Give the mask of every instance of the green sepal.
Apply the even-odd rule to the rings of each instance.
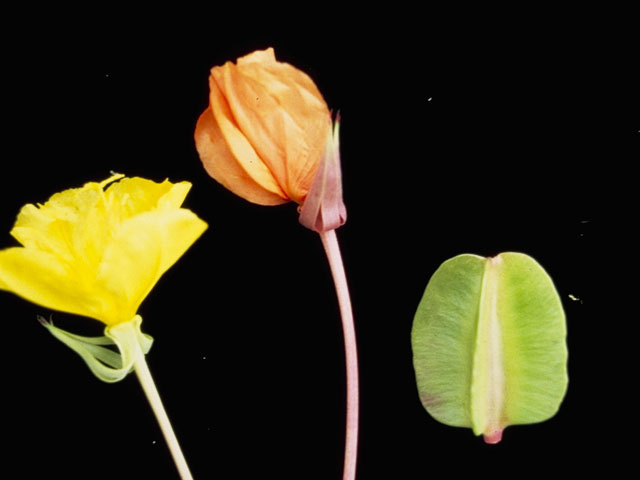
[[[97,337],[89,337],[77,335],[66,331],[39,317],[40,323],[47,328],[51,334],[78,354],[85,362],[96,377],[107,383],[113,383],[121,380],[132,370],[136,356],[140,350],[144,354],[148,353],[153,343],[153,338],[147,334],[143,334],[140,329],[142,318],[137,314],[132,320],[105,328],[105,336]],[[117,352],[104,346],[116,346]]]

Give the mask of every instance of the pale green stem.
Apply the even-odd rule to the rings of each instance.
[[[193,480],[187,464],[160,397],[146,362],[145,356],[140,348],[138,348],[134,364],[134,369],[159,424],[173,458],[178,471],[182,480]]]
[[[319,232],[329,262],[336,290],[341,314],[345,347],[347,394],[346,434],[343,480],[355,480],[356,471],[358,442],[359,410],[359,390],[357,350],[355,330],[349,292],[343,263],[336,235],[334,229],[327,232]]]

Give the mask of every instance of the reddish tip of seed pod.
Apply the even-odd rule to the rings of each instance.
[[[497,430],[487,434],[483,434],[485,443],[490,444],[496,444],[500,442],[502,438],[502,430]]]

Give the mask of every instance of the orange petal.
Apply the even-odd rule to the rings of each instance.
[[[302,121],[302,119],[286,118],[283,124],[284,136],[288,139],[285,150],[286,165],[288,170],[289,186],[289,196],[300,204],[308,193],[321,160],[326,138],[330,130],[330,115],[327,110],[326,116],[310,116]]]
[[[305,73],[286,63],[277,62],[272,49],[259,51],[238,59],[237,66],[229,62],[222,67],[212,68],[212,75],[218,87],[227,100],[234,119],[260,157],[269,168],[278,183],[290,198],[299,203],[306,196],[321,158],[330,123],[330,111],[315,84]]]
[[[210,108],[222,139],[226,144],[236,162],[256,183],[269,192],[276,194],[285,200],[289,199],[272,172],[255,150],[244,133],[239,127],[226,99],[219,87],[212,73],[209,80],[210,90]]]
[[[308,192],[321,159],[327,137],[331,127],[331,116],[327,105],[315,84],[308,75],[295,67],[286,63],[279,62],[274,64],[266,64],[260,74],[266,87],[272,95],[277,97],[283,112],[285,112],[281,135],[284,140],[285,150],[285,164],[287,168],[289,195],[300,204]],[[268,81],[268,78],[276,78],[287,84],[288,89],[280,89],[277,81]]]
[[[212,69],[211,76],[227,102],[234,120],[257,154],[265,163],[281,188],[286,192],[288,190],[283,148],[283,140],[278,125],[282,120],[282,110],[276,99],[270,96],[264,86],[259,82],[251,78],[244,77],[230,61],[223,66]]]
[[[240,166],[223,137],[209,106],[198,119],[195,134],[196,147],[202,162],[208,174],[232,192],[251,202],[263,205],[278,205],[286,202],[284,194],[280,195],[267,190],[259,184]]]

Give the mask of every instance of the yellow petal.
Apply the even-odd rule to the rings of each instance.
[[[82,282],[90,282],[93,278],[93,273],[108,239],[106,234],[108,219],[102,195],[102,188],[99,183],[91,182],[80,188],[71,189],[55,194],[44,204],[37,208],[33,205],[27,205],[21,209],[11,234],[26,247],[50,253],[68,264],[73,264],[74,275]]]
[[[124,221],[140,213],[147,212],[156,208],[162,198],[171,193],[174,189],[175,185],[167,180],[161,183],[138,177],[125,178],[120,181],[109,186],[105,192],[105,201],[110,214],[112,223],[116,223]],[[176,200],[180,202],[175,208],[179,207],[187,193],[185,191],[183,197],[178,196]],[[185,190],[183,185],[179,190]]]
[[[97,283],[100,289],[109,293],[117,302],[106,314],[105,323],[110,325],[130,320],[135,314],[139,306],[161,276],[193,243],[207,229],[207,224],[190,211],[185,209],[177,210],[158,210],[139,214],[121,224],[105,251],[97,273]]]
[[[66,190],[54,195],[43,205],[27,205],[21,210],[12,233],[25,247],[0,250],[0,287],[47,307],[92,317],[110,325],[128,321],[137,313],[137,308],[159,278],[184,252],[206,228],[206,224],[188,210],[179,208],[192,185],[188,182],[173,184],[169,182],[157,183],[141,178],[125,179],[104,189],[109,183],[123,176],[115,175],[102,183],[90,182],[79,188]]]
[[[32,204],[27,204],[20,211],[15,225],[10,234],[19,241],[24,247],[37,249],[54,254],[66,262],[71,262],[74,257],[72,249],[72,234],[70,230],[68,222],[60,221],[42,211]]]
[[[68,270],[54,255],[46,252],[18,247],[14,247],[0,251],[0,289],[11,291],[23,298],[48,308],[95,318],[96,313],[102,309],[103,299],[97,297],[86,291],[85,285],[79,283],[73,272]]]
[[[175,184],[171,184],[171,189],[158,199],[158,208],[163,209],[177,209],[182,205],[186,197],[192,186],[191,182],[183,181]]]
[[[200,236],[208,227],[206,223],[189,210],[183,209],[172,211],[170,215],[165,214],[161,218],[161,231],[163,235],[162,244],[160,268],[158,278],[168,270],[188,249]]]

